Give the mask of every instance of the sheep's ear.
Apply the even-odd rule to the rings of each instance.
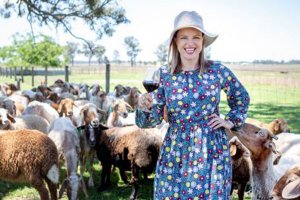
[[[272,150],[273,153],[276,154],[279,152],[277,151],[275,143],[271,141],[267,141],[265,144],[266,147]]]
[[[285,199],[294,199],[300,196],[300,178],[296,180],[287,184],[283,189],[282,192],[282,197]]]
[[[237,150],[237,146],[235,144],[231,144],[230,147],[230,156],[232,156],[236,155]]]
[[[59,198],[62,198],[62,196],[67,187],[67,186],[69,183],[69,179],[67,178],[65,178],[63,182],[59,191]]]
[[[14,118],[11,114],[7,113],[7,116],[9,120],[13,123],[15,123],[16,122]]]
[[[125,102],[125,104],[126,108],[130,110],[131,111],[133,111],[133,109],[129,104]]]
[[[63,115],[62,109],[65,101],[63,100],[61,100],[58,106],[57,111],[58,112],[60,117],[64,116]]]
[[[99,124],[100,130],[105,130],[109,129],[109,128],[100,124],[100,126]]]

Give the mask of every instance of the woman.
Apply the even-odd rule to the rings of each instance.
[[[222,64],[204,60],[204,48],[208,46],[218,37],[204,30],[201,16],[195,12],[182,11],[175,19],[174,29],[170,37],[169,53],[170,65],[160,68],[161,75],[159,89],[153,93],[143,94],[139,100],[139,109],[137,110],[136,121],[139,127],[150,127],[161,123],[163,116],[163,110],[166,105],[170,126],[163,143],[157,165],[154,186],[154,199],[218,199],[222,200],[230,199],[231,177],[231,162],[227,137],[225,130],[239,127],[246,119],[249,102],[249,97],[247,92],[232,72]],[[219,106],[221,89],[226,92],[230,110],[225,119],[219,118]],[[145,107],[151,111],[146,113]]]

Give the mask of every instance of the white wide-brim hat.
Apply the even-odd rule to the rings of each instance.
[[[204,28],[203,24],[203,20],[202,18],[197,12],[193,11],[184,11],[182,12],[176,16],[174,23],[174,29],[171,34],[169,40],[169,46],[171,45],[174,35],[178,30],[185,28],[194,28],[200,31],[204,34],[204,47],[206,47],[213,43],[216,39],[218,36],[218,35],[207,32]]]

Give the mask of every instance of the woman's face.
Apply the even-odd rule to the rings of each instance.
[[[198,60],[201,52],[203,48],[203,34],[199,30],[192,28],[183,28],[185,29],[180,29],[177,33],[175,40],[177,47],[178,50],[182,61],[187,61]]]

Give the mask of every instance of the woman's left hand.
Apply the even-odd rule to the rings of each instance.
[[[234,127],[234,124],[230,121],[222,119],[221,117],[216,114],[213,114],[209,116],[210,120],[208,124],[211,128],[216,129],[221,128],[219,127],[223,127],[230,130],[230,129]]]

